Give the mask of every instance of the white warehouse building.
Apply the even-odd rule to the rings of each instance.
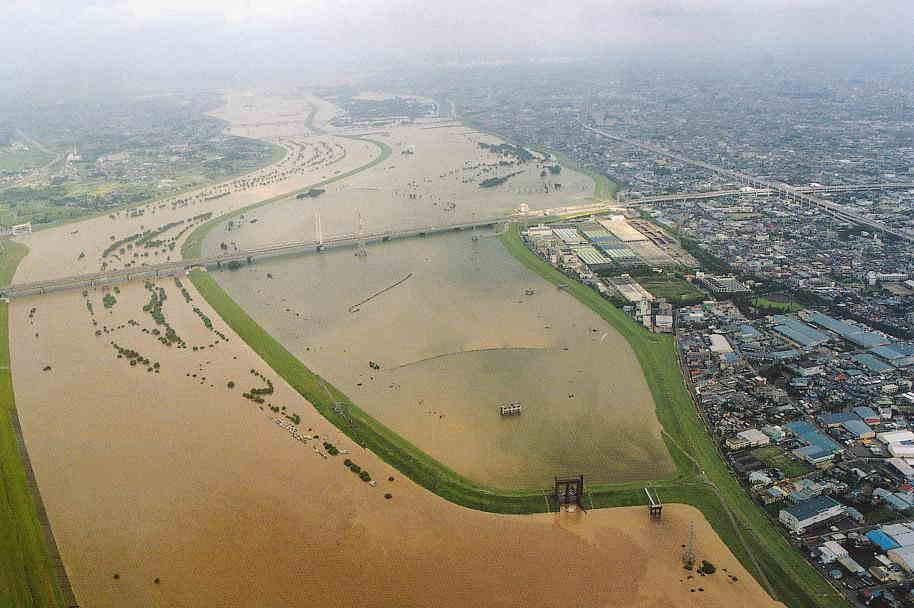
[[[846,506],[827,496],[819,496],[797,503],[781,510],[779,514],[779,520],[788,528],[794,532],[800,533],[807,528],[815,524],[846,514]]]

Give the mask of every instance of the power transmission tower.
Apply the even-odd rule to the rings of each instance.
[[[363,223],[363,219],[360,212],[358,214],[357,248],[355,255],[359,257],[367,257],[367,251],[365,246],[364,227]]]
[[[694,551],[694,524],[690,521],[689,528],[688,540],[682,555],[682,560],[685,568],[691,570],[693,567],[696,559]]]
[[[322,225],[320,215],[318,210],[315,215],[315,224],[316,238],[318,245],[318,250],[321,250],[323,247],[323,240]]]

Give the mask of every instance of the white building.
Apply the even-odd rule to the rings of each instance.
[[[906,443],[893,443],[888,445],[888,451],[893,457],[900,458],[914,458],[914,444]]]
[[[826,564],[831,563],[843,557],[848,557],[848,551],[838,543],[835,541],[828,541],[819,547],[821,561]]]
[[[733,349],[726,338],[721,334],[716,334],[716,333],[709,336],[711,344],[709,349],[713,352],[718,353],[728,353],[733,352]]]
[[[770,444],[770,437],[769,437],[758,429],[749,429],[737,433],[738,437],[745,439],[750,447],[763,446]]]
[[[890,431],[879,433],[876,436],[879,441],[886,445],[889,445],[894,443],[909,442],[914,442],[914,432],[907,430],[898,430],[894,431]]]
[[[815,524],[846,514],[846,506],[827,496],[819,496],[799,502],[780,511],[779,520],[789,529],[797,533],[801,533],[805,529]]]

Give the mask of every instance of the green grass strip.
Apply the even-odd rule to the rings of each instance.
[[[368,163],[354,169],[308,186],[279,195],[241,208],[214,218],[198,226],[187,238],[181,248],[182,257],[186,259],[201,257],[203,243],[208,232],[218,224],[259,207],[265,206],[291,197],[297,194],[306,192],[314,188],[333,183],[340,180],[345,179],[379,164],[388,158],[392,151],[388,145],[382,142],[357,136],[337,136],[358,141],[362,141],[374,144],[380,149],[380,154]]]
[[[38,518],[36,503],[26,476],[25,469],[13,426],[15,406],[12,376],[10,368],[8,303],[0,302],[0,606],[21,607],[59,607],[64,602],[51,554]],[[9,285],[18,264],[28,251],[26,245],[6,240],[2,242],[4,250],[0,260],[0,284]]]
[[[635,351],[653,395],[658,417],[666,432],[701,465],[703,473],[718,489],[721,496],[735,516],[752,553],[765,571],[778,599],[795,608],[845,606],[847,602],[803,557],[774,526],[758,506],[753,503],[718,454],[714,443],[697,413],[680,372],[674,337],[648,332],[592,289],[566,276],[530,251],[522,241],[516,225],[500,236],[507,249],[524,265],[552,283],[567,285],[566,291],[592,309],[625,337]],[[715,509],[716,500],[701,492],[693,491],[680,495],[688,486],[685,480],[679,487],[662,490],[663,500],[670,502],[677,498],[702,510],[717,532],[750,571],[754,570],[743,546],[735,536],[726,516],[721,516],[719,504]],[[682,472],[695,469],[673,446],[670,452]]]
[[[567,292],[596,312],[629,341],[639,360],[656,405],[657,417],[673,441],[666,442],[678,472],[666,478],[646,483],[658,489],[664,502],[689,504],[699,508],[723,540],[751,573],[760,578],[754,564],[760,564],[777,598],[794,608],[846,606],[846,602],[801,556],[772,525],[732,476],[719,455],[696,410],[682,378],[673,337],[648,332],[587,286],[564,275],[531,252],[521,241],[515,225],[499,237],[510,253],[531,270],[556,285],[564,284]],[[192,282],[223,319],[265,362],[345,434],[420,485],[446,499],[468,508],[497,513],[541,513],[547,509],[543,489],[509,490],[481,485],[450,469],[357,407],[347,396],[306,367],[239,307],[208,272],[191,272]],[[646,481],[617,484],[589,485],[588,498],[596,508],[641,505],[647,501],[643,491]],[[191,236],[195,241],[181,249],[185,257],[199,257],[204,236],[214,225],[232,216],[222,216],[201,226]],[[614,185],[604,177],[602,183],[595,178],[595,197],[611,196]],[[364,166],[311,187],[342,179],[381,162],[386,155]],[[248,207],[234,214],[287,197],[283,195]],[[334,410],[334,404],[344,404],[349,420]],[[732,512],[742,534],[735,529],[728,513]],[[717,495],[708,485],[705,478],[717,486]],[[693,461],[700,463],[702,478]],[[556,155],[564,165],[570,162]]]

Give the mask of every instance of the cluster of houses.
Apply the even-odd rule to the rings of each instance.
[[[866,533],[902,523],[914,516],[914,406],[912,345],[863,324],[814,310],[748,319],[735,304],[726,301],[705,303],[676,310],[676,338],[683,370],[706,423],[733,470],[756,501],[795,543],[806,544],[813,563],[851,589],[871,592],[887,581],[914,582],[914,543],[882,548]],[[902,593],[888,598],[905,599]]]

